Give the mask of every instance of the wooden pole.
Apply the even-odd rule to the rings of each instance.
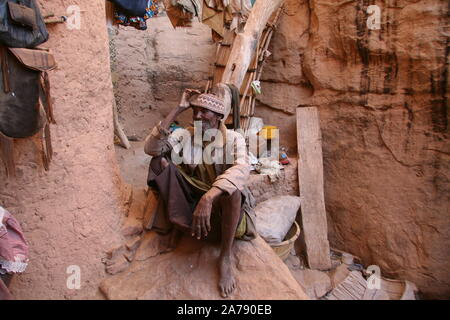
[[[243,33],[238,33],[234,42],[221,82],[234,85],[240,89],[248,68],[257,50],[258,43],[262,33],[269,19],[272,15],[280,6],[283,0],[258,0],[253,7],[247,20]]]
[[[301,204],[301,213],[303,237],[305,242],[307,259],[310,269],[327,270],[331,268],[330,251],[327,230],[327,221],[324,194],[323,169],[322,142],[318,110],[315,106],[306,108],[297,108],[297,129],[298,151],[298,170]]]
[[[122,146],[127,149],[130,149],[131,147],[130,143],[126,135],[123,130],[121,125],[119,121],[118,114],[117,105],[114,97],[113,102],[113,117],[114,131],[115,133],[118,137]]]

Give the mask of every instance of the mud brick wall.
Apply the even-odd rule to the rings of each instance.
[[[259,203],[275,196],[284,195],[288,195],[299,196],[299,191],[297,167],[297,159],[290,159],[292,161],[289,165],[284,166],[285,169],[281,171],[281,177],[275,182],[271,183],[269,176],[252,173],[250,179],[248,186],[256,200],[256,203]]]
[[[44,13],[63,14],[69,5],[77,5],[81,11],[80,29],[69,30],[64,23],[49,26],[50,40],[43,45],[53,53],[58,65],[57,69],[49,72],[54,111],[57,124],[51,126],[54,153],[49,172],[44,171],[39,150],[40,144],[36,138],[15,139],[15,155],[17,166],[17,179],[7,179],[2,165],[0,165],[0,204],[12,213],[20,222],[30,247],[30,262],[26,272],[12,280],[11,287],[12,294],[18,299],[84,299],[98,297],[98,284],[105,275],[105,267],[101,260],[107,250],[121,242],[120,222],[124,212],[122,205],[121,179],[115,157],[113,145],[112,105],[113,97],[104,0],[74,0],[70,1],[40,1]],[[68,288],[67,283],[68,277],[74,273],[67,274],[68,266],[79,266],[80,288]]]

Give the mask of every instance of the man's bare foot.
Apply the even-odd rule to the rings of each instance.
[[[220,275],[219,286],[222,298],[226,298],[232,294],[235,289],[236,285],[235,277],[233,271],[232,260],[230,256],[221,256],[219,259],[219,269]]]

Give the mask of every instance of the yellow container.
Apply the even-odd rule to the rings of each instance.
[[[278,138],[278,134],[279,132],[277,127],[275,126],[264,126],[260,132],[260,134],[264,139],[269,140],[273,139]]]

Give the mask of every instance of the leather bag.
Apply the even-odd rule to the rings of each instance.
[[[19,48],[33,48],[47,41],[49,36],[45,23],[35,0],[0,0],[0,44],[10,47]]]
[[[8,175],[14,175],[13,138],[27,138],[41,132],[44,166],[47,170],[52,156],[49,123],[55,123],[53,115],[50,94],[50,87],[47,72],[55,68],[56,64],[53,55],[45,51],[22,48],[8,48],[1,45],[0,50],[1,73],[0,90],[0,139],[2,147],[2,154]]]

